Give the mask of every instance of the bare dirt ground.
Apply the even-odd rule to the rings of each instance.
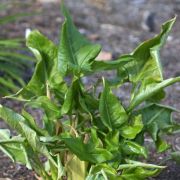
[[[177,15],[178,15],[176,23],[166,45],[162,51],[161,55],[165,78],[172,77],[180,75],[180,62],[179,58],[180,52],[180,0],[110,0],[66,0],[65,2],[70,9],[75,23],[81,32],[92,41],[101,44],[104,51],[111,55],[114,59],[122,54],[131,52],[140,42],[152,37],[160,31],[160,25],[165,21]],[[5,37],[24,37],[25,28],[38,29],[56,43],[59,41],[59,30],[63,20],[59,7],[60,1],[56,0],[16,0],[0,0],[0,2],[10,2],[9,8],[3,13],[0,16],[21,12],[40,12],[39,15],[23,18],[14,23],[10,23],[1,27],[0,36]],[[35,179],[33,172],[27,171],[25,167],[14,164],[0,152],[0,179],[7,177],[11,179],[26,179],[28,180]],[[162,172],[159,176],[153,179],[160,180],[176,180],[180,179],[180,166],[172,162],[168,162],[168,168]],[[171,87],[167,88],[167,97],[164,103],[171,105],[180,110],[180,88],[179,84],[176,84]],[[154,28],[153,32],[149,32],[146,24],[148,15],[153,15],[154,23]],[[170,142],[176,149],[180,147],[180,139],[178,134],[175,138],[168,138]],[[0,100],[0,102],[12,107],[18,111],[20,104]],[[121,99],[127,100],[126,86],[124,91],[118,92]],[[161,156],[153,157],[152,161],[157,162],[167,155]],[[0,127],[5,129],[6,125],[2,122],[0,122]],[[179,114],[175,114],[175,119],[180,122]]]

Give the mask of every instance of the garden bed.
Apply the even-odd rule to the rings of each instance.
[[[160,24],[171,17],[175,14],[180,14],[180,5],[177,1],[165,2],[165,0],[153,1],[150,5],[146,0],[138,1],[120,1],[112,0],[107,3],[104,8],[99,4],[92,4],[87,0],[84,4],[79,0],[75,3],[73,0],[69,0],[67,4],[70,8],[73,14],[76,25],[79,27],[80,31],[93,41],[99,43],[103,46],[103,51],[110,54],[115,58],[120,55],[131,52],[139,43],[153,36],[158,33]],[[25,10],[29,12],[36,10],[43,12],[43,15],[34,16],[26,18],[15,23],[9,24],[3,27],[2,34],[7,35],[7,31],[9,37],[15,37],[24,36],[24,32],[26,28],[39,29],[39,30],[57,43],[59,39],[55,39],[58,33],[58,27],[62,24],[63,20],[59,12],[59,6],[55,3],[44,3],[28,0],[24,4],[18,5],[13,9],[14,13]],[[162,60],[165,71],[165,77],[172,77],[180,75],[179,69],[180,69],[179,53],[180,49],[180,40],[179,42],[180,33],[179,29],[180,25],[180,17],[178,19],[167,44],[162,52]],[[3,178],[7,177],[11,179],[35,179],[34,173],[28,170],[24,166],[15,165],[0,152],[0,178]],[[180,88],[179,84],[176,84],[171,87],[167,88],[167,97],[164,103],[171,105],[180,110]],[[180,178],[180,167],[173,162],[168,162],[168,168],[163,171],[162,174],[155,178],[161,180],[174,180]],[[148,32],[141,27],[143,27],[144,19],[146,13],[151,13],[151,11],[156,13],[155,20],[155,32]],[[14,108],[17,112],[21,105],[18,103],[10,101],[1,100],[1,103]],[[180,148],[180,143],[177,135],[176,139],[168,137],[168,141],[177,149]],[[119,96],[121,98],[126,100],[127,95],[126,86],[123,91],[116,92]],[[152,152],[152,162],[159,162],[159,160],[165,158],[166,155],[154,157]],[[7,126],[2,122],[0,122],[0,127],[2,128]],[[175,119],[179,122],[178,114],[175,114]],[[90,77],[90,81],[93,81],[93,79],[98,77]],[[11,7],[7,13],[11,12],[12,14],[12,9]],[[131,16],[127,13],[127,12],[131,12]],[[40,116],[38,112],[35,116]]]

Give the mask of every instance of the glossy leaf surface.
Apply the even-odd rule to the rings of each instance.
[[[107,82],[105,80],[104,83],[104,89],[101,95],[99,104],[99,108],[101,119],[103,123],[109,130],[113,130],[117,128],[119,128],[126,122],[128,117],[126,112],[122,105],[120,103],[118,99],[113,95]]]

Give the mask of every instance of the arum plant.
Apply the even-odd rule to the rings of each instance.
[[[8,129],[0,129],[0,149],[15,162],[26,165],[27,168],[32,169],[41,177],[48,180],[58,180],[62,179],[81,180],[114,179],[118,180],[131,179],[135,180],[144,179],[157,175],[165,166],[150,164],[148,162],[149,149],[144,145],[145,134],[150,136],[155,144],[157,153],[164,152],[170,147],[163,138],[164,134],[171,133],[177,129],[177,124],[173,121],[171,116],[172,112],[177,111],[174,108],[162,105],[161,101],[165,96],[164,88],[175,83],[180,81],[180,77],[167,79],[163,79],[163,75],[159,56],[159,52],[164,44],[171,29],[175,21],[175,18],[170,20],[163,24],[160,34],[149,40],[139,45],[132,53],[120,56],[117,60],[105,62],[95,60],[100,51],[101,47],[90,42],[79,33],[72,20],[66,7],[62,4],[62,9],[65,19],[61,31],[60,42],[58,46],[48,39],[37,30],[31,32],[27,38],[27,45],[37,58],[37,64],[30,82],[13,97],[25,102],[25,106],[21,114],[17,113],[10,109],[1,105],[0,108],[0,117],[13,129],[17,130],[17,135],[13,137]],[[97,83],[90,89],[83,83],[82,78],[105,70],[112,70],[117,72],[115,79],[108,79],[102,78],[102,92],[98,93],[95,87]],[[118,88],[128,81],[132,85],[131,96],[128,106],[124,106],[122,101],[112,93],[113,88]],[[43,126],[38,125],[35,118],[27,111],[26,107],[40,108],[43,113],[42,122]],[[175,152],[172,157],[175,159],[179,153]]]

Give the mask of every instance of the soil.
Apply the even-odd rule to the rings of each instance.
[[[114,59],[123,54],[131,52],[139,43],[152,37],[158,33],[160,29],[160,24],[170,18],[180,14],[180,0],[128,0],[68,0],[66,3],[72,13],[74,21],[79,30],[83,34],[93,42],[99,43],[103,46],[103,51],[111,54]],[[2,3],[9,2],[8,10],[0,12],[0,16],[22,12],[34,12],[31,14],[40,13],[29,17],[21,18],[15,22],[4,25],[1,28],[0,36],[5,37],[24,37],[25,31],[27,28],[39,30],[55,42],[58,43],[59,39],[59,29],[63,22],[63,18],[59,9],[60,0],[28,0],[24,1],[20,0],[1,0]],[[180,75],[180,63],[179,59],[180,45],[180,16],[179,16],[170,36],[169,36],[168,41],[161,53],[163,67],[164,69],[164,77],[166,78]],[[0,179],[4,178],[17,179],[15,180],[25,179],[30,180],[35,179],[34,172],[28,170],[23,166],[13,164],[13,163],[0,152]],[[168,166],[158,177],[150,179],[161,180],[176,180],[180,179],[180,166],[172,162],[168,162]],[[166,89],[167,97],[163,104],[168,104],[180,110],[180,87],[178,83]],[[169,142],[173,145],[174,149],[180,150],[180,139],[178,134],[174,138],[168,137]],[[122,88],[124,89],[116,92],[122,100],[126,101],[128,96],[127,93],[128,85]],[[14,109],[18,111],[21,105],[19,103],[15,102],[0,100],[0,102],[14,108]],[[166,155],[158,155],[157,157],[153,156],[152,158],[152,162],[157,162]],[[147,17],[149,17],[152,16],[154,23],[147,27]],[[180,122],[178,114],[173,114],[176,121]],[[4,128],[8,127],[0,120],[0,127]],[[92,81],[97,77],[88,78]],[[112,76],[112,73],[108,74],[108,76]]]

